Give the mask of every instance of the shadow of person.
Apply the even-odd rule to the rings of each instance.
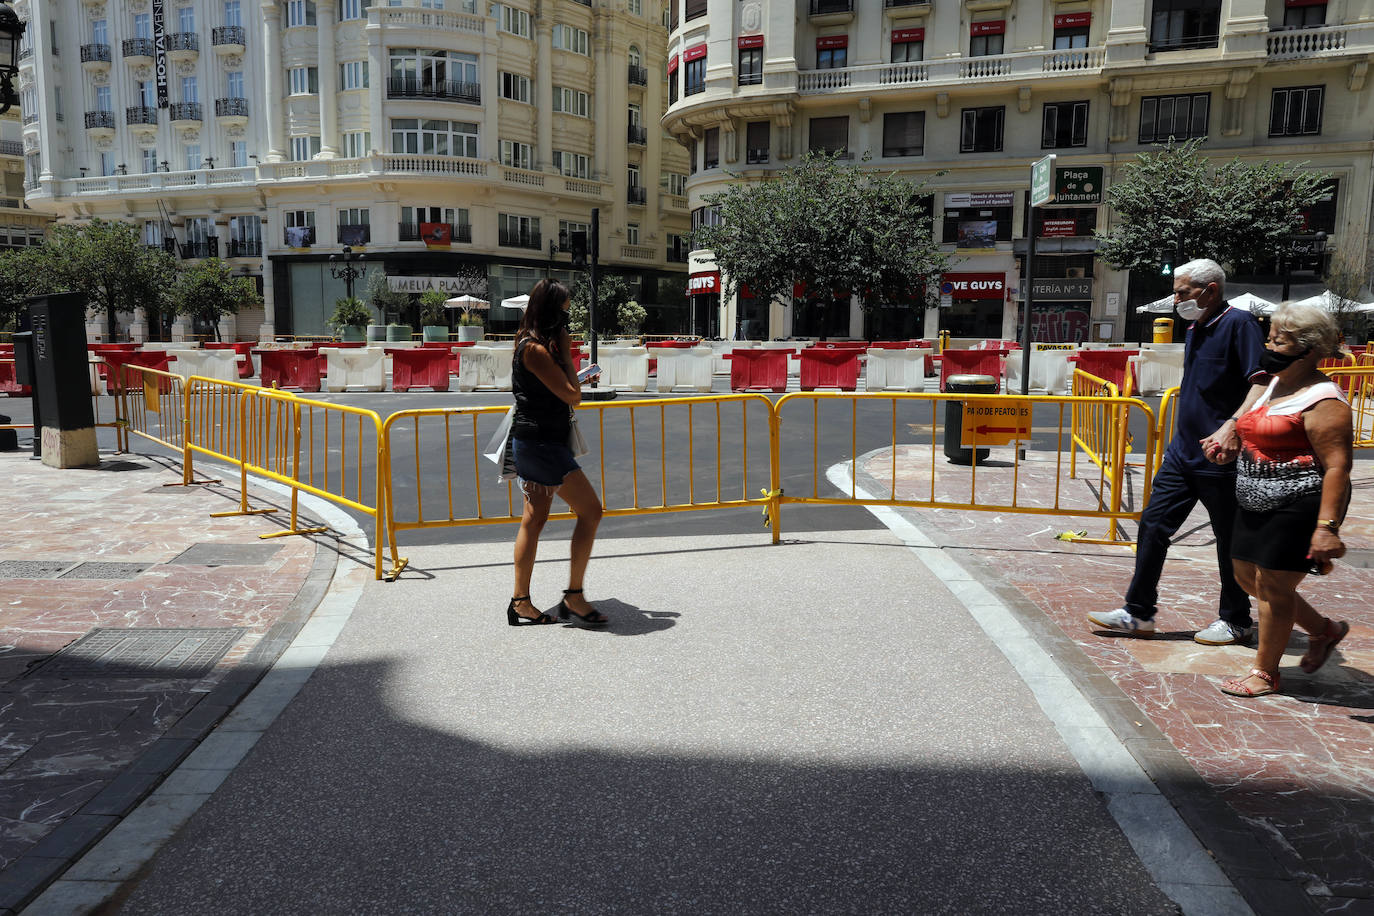
[[[1283,693],[1302,702],[1360,710],[1374,709],[1374,677],[1363,671],[1342,665],[1337,667],[1335,657],[1317,673],[1308,676],[1296,667],[1281,669]],[[1353,716],[1366,722],[1366,717]],[[1339,647],[1334,653],[1339,654]]]
[[[605,627],[586,627],[570,617],[568,625],[575,628],[621,636],[638,636],[666,630],[674,626],[680,614],[676,612],[664,611],[648,611],[614,598],[610,599],[597,599],[591,603],[611,620]]]

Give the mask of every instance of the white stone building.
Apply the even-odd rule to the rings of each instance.
[[[673,0],[668,51],[671,103],[663,124],[691,150],[687,189],[694,223],[711,217],[701,198],[733,181],[764,179],[811,149],[871,157],[869,165],[932,181],[934,232],[961,261],[947,279],[949,306],[938,310],[814,308],[719,299],[710,252],[692,252],[690,288],[697,325],[748,336],[928,337],[945,328],[957,336],[1014,337],[1025,274],[1029,172],[1032,162],[1053,152],[1060,167],[1101,167],[1106,185],[1121,166],[1166,137],[1206,136],[1209,155],[1227,158],[1292,160],[1335,176],[1331,198],[1313,209],[1298,245],[1309,249],[1281,270],[1313,292],[1321,256],[1365,257],[1370,248],[1371,163],[1374,159],[1374,113],[1367,73],[1374,48],[1374,0],[955,0]],[[1134,314],[1129,278],[1096,260],[1091,232],[1112,218],[1106,205],[1049,211],[1036,227],[1037,337],[1051,340],[1148,338],[1148,323]],[[1259,294],[1278,299],[1282,277],[1277,266],[1266,276],[1243,278]]]
[[[241,315],[236,336],[328,334],[325,322],[346,285],[332,275],[328,258],[347,245],[364,251],[369,272],[443,282],[460,275],[486,276],[494,300],[526,291],[548,272],[567,278],[570,254],[549,246],[587,226],[592,208],[600,208],[600,261],[607,271],[625,275],[650,311],[650,322],[674,323],[679,315],[653,307],[681,292],[688,215],[682,189],[685,152],[656,126],[666,106],[665,30],[661,9],[638,0],[507,0],[406,0],[405,5],[369,6],[366,0],[80,0],[18,0],[15,11],[28,23],[19,77],[26,200],[61,220],[122,219],[140,224],[150,245],[175,242],[182,257],[225,256],[238,272],[262,278],[265,310]],[[509,327],[519,316],[497,308],[492,324]],[[139,316],[127,316],[134,335],[146,333]]]

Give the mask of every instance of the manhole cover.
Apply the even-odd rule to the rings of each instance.
[[[280,544],[259,543],[251,544],[216,543],[196,543],[169,562],[173,564],[205,566],[210,567],[236,565],[258,565],[269,562],[281,548]]]
[[[52,579],[73,566],[73,561],[26,561],[0,561],[0,579]]]
[[[59,577],[63,579],[96,579],[127,580],[135,578],[153,564],[146,563],[119,562],[83,562]]]
[[[96,628],[32,671],[30,676],[67,678],[104,677],[202,678],[209,673],[220,659],[246,632],[246,628],[153,628],[141,629]]]

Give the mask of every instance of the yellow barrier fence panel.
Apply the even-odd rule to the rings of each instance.
[[[248,500],[248,453],[251,436],[248,424],[248,403],[259,388],[245,384],[194,376],[187,380],[187,408],[186,459],[188,468],[195,453],[225,462],[238,468],[240,496],[238,509],[210,514],[214,518],[276,513],[276,509],[250,507]]]
[[[173,373],[127,364],[117,367],[106,365],[125,440],[123,447],[127,451],[129,435],[133,435],[164,446],[180,454],[182,461],[182,482],[168,486],[201,485],[220,482],[212,479],[195,479],[186,436],[188,428],[188,393],[186,380]]]
[[[1351,406],[1354,432],[1354,447],[1361,448],[1374,447],[1374,365],[1327,370],[1327,374],[1341,389]]]

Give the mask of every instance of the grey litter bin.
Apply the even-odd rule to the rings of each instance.
[[[947,400],[945,404],[944,455],[953,464],[972,464],[974,459],[974,449],[962,447],[962,425],[963,401]],[[996,378],[986,375],[965,374],[949,376],[945,388],[946,392],[956,393],[997,394],[999,385]],[[991,451],[987,448],[977,448],[977,459],[980,463],[986,459]]]

